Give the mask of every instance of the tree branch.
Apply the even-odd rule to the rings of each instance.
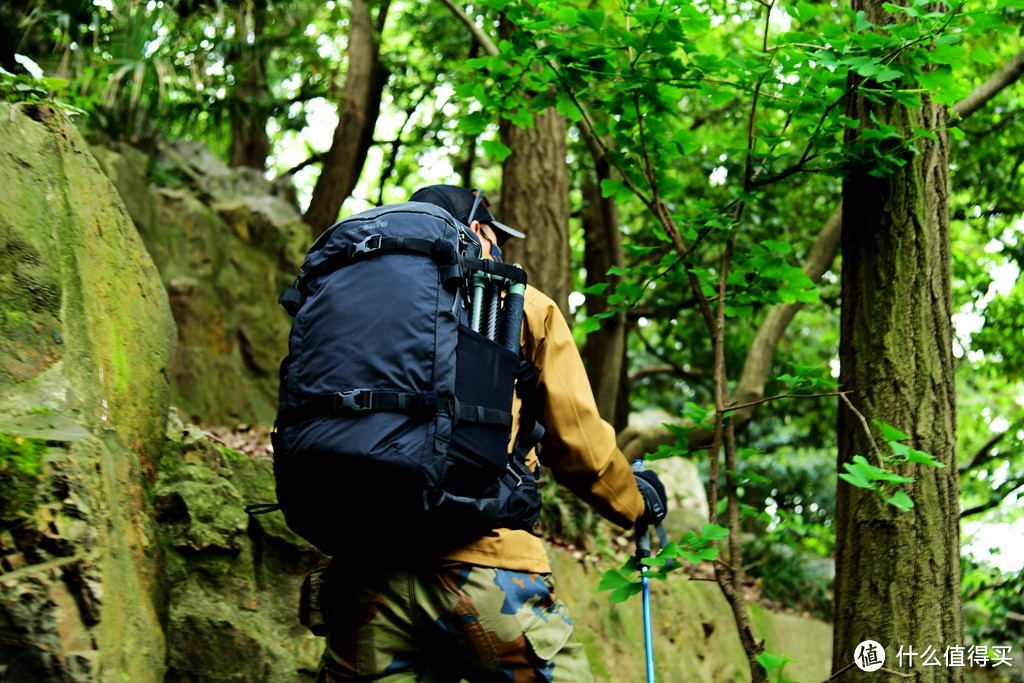
[[[276,180],[289,176],[310,165],[322,162],[327,152],[319,152],[309,157],[298,164],[279,174],[275,179]]]
[[[762,399],[776,350],[786,329],[796,314],[804,306],[801,302],[774,305],[768,312],[764,321],[758,329],[747,355],[739,381],[733,393],[732,401],[742,407],[731,416],[737,429],[751,420],[754,412]],[[840,203],[827,220],[808,254],[803,270],[812,281],[818,283],[831,266],[839,250],[842,222],[842,204]],[[628,429],[620,433],[619,446],[630,458],[640,457],[645,453],[654,451],[661,445],[674,443],[676,438],[674,433],[662,426],[641,432]],[[709,429],[695,428],[688,435],[692,448],[701,448],[709,442],[711,435]]]
[[[992,435],[975,453],[969,462],[959,469],[960,474],[965,473],[988,462],[993,458],[992,451],[1006,435],[1014,432],[1024,426],[1024,418],[1021,418],[1010,425],[1005,431]]]
[[[1024,51],[1021,51],[983,84],[977,88],[968,96],[954,105],[951,109],[951,114],[962,119],[966,119],[987,103],[1000,92],[1019,78],[1024,72]]]
[[[996,488],[993,492],[993,497],[986,502],[964,510],[960,514],[961,519],[982,513],[999,506],[1006,498],[1024,487],[1024,480],[1019,480],[1015,481],[1011,480]]]
[[[493,41],[465,12],[454,0],[443,0],[444,4],[467,26],[474,39],[489,56],[497,56],[499,51],[496,45]]]

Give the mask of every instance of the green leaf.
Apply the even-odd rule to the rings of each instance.
[[[631,584],[632,580],[620,569],[614,569],[603,572],[598,589],[602,591],[605,590],[613,590]]]
[[[592,10],[579,10],[580,20],[587,26],[595,31],[600,31],[605,19],[605,14],[604,10],[598,9]]]
[[[605,177],[601,182],[601,192],[603,198],[615,197],[616,202],[621,201],[632,196],[632,192],[623,182]]]
[[[707,548],[696,552],[682,551],[678,555],[692,564],[699,564],[704,561],[712,561],[716,559],[718,554],[718,548]]]
[[[976,62],[983,65],[991,65],[995,63],[996,59],[984,46],[980,46],[971,51],[971,59]]]
[[[907,494],[901,491],[897,491],[891,498],[887,499],[888,502],[904,511],[907,511],[914,507],[914,504]]]
[[[748,469],[738,472],[727,471],[736,481],[739,484],[751,482],[756,483],[770,483],[771,480],[752,470]]]
[[[533,113],[529,108],[521,107],[509,112],[510,111],[503,112],[502,116],[518,127],[528,129],[534,127],[534,120]]]
[[[57,91],[66,88],[70,85],[69,81],[65,79],[57,77],[45,77],[39,80],[44,87],[51,91]]]
[[[886,441],[898,441],[907,439],[910,437],[897,429],[885,423],[873,419],[872,421],[879,430]]]
[[[873,78],[876,82],[885,83],[896,79],[902,76],[902,72],[891,69],[881,69]]]
[[[854,20],[854,32],[859,33],[872,27],[873,25],[866,17],[866,12],[863,10],[858,11],[854,14],[850,9],[848,12]]]
[[[791,13],[802,23],[806,23],[816,17],[820,16],[821,12],[817,7],[806,2],[801,1],[796,4]]]
[[[708,540],[717,540],[728,536],[730,532],[727,528],[708,523],[702,525],[701,537]]]
[[[591,316],[586,318],[583,322],[578,324],[577,328],[581,334],[585,336],[600,329],[601,325],[601,319],[595,316]]]
[[[609,287],[609,283],[605,282],[601,282],[580,290],[580,293],[587,295],[602,295],[607,288]]]
[[[21,64],[24,69],[35,79],[43,79],[44,74],[41,68],[31,59],[25,55],[15,54],[14,58],[17,63]]]
[[[489,123],[489,120],[484,117],[481,111],[474,111],[461,118],[458,124],[458,128],[470,136],[477,135],[484,131]]]
[[[633,596],[641,592],[643,588],[642,583],[634,583],[619,588],[614,591],[611,596],[612,603],[619,603],[624,602]]]
[[[922,451],[914,449],[909,449],[906,455],[906,461],[913,463],[923,464],[939,468],[944,468],[945,464],[937,460],[931,455]]]
[[[770,251],[772,251],[784,254],[789,254],[792,250],[792,245],[788,242],[773,240],[763,240],[760,244]]]
[[[567,26],[572,27],[578,25],[580,22],[580,14],[577,9],[563,5],[556,11],[555,16],[556,18]]]
[[[874,483],[865,479],[858,475],[851,472],[852,473],[842,473],[838,474],[839,478],[856,487],[868,489],[873,489],[877,488]],[[844,466],[848,468],[850,467],[848,463],[844,463]]]
[[[708,97],[711,104],[715,107],[721,107],[735,99],[736,95],[732,92],[727,90],[717,89],[711,92]]]
[[[940,44],[935,45],[930,55],[931,62],[936,63],[950,65],[957,65],[967,56],[967,52],[962,46],[953,44]]]
[[[795,661],[784,656],[780,656],[767,652],[763,652],[757,657],[756,661],[764,668],[766,672],[770,673],[776,669],[783,666],[787,663]]]
[[[482,147],[486,155],[495,159],[500,162],[505,160],[511,153],[511,149],[498,140],[486,140],[482,142]]]

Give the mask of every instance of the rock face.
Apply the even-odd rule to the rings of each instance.
[[[161,620],[166,599],[161,547],[144,485],[159,465],[170,392],[169,377],[174,330],[165,290],[129,216],[77,131],[63,115],[45,106],[0,106],[0,132],[5,142],[0,154],[0,346],[0,499],[5,500],[0,518],[0,677],[7,681],[157,680],[162,676],[166,650]]]
[[[177,348],[171,368],[173,401],[188,421],[206,425],[271,424],[276,413],[279,364],[286,354],[290,318],[275,301],[299,269],[311,236],[291,202],[273,194],[274,186],[252,169],[229,169],[199,143],[181,142],[166,144],[155,160],[126,145],[95,146],[94,151],[104,172],[116,186],[162,277],[177,327]],[[154,178],[162,182],[159,188],[150,181]]]
[[[293,534],[285,525],[281,513],[248,516],[245,511],[246,504],[275,501],[271,459],[253,458],[213,444],[200,430],[172,423],[168,431],[169,447],[153,492],[157,517],[167,549],[167,589],[170,597],[167,616],[168,666],[166,681],[225,681],[290,683],[299,680],[311,680],[324,646],[297,619],[301,581],[308,571],[327,562],[318,552]]]

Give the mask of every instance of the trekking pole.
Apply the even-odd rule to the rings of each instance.
[[[636,544],[636,559],[641,572],[646,663],[647,683],[655,683],[653,648],[653,639],[651,619],[649,580],[647,576],[648,566],[642,563],[643,559],[651,556],[651,544],[649,526],[646,522],[638,522],[635,532]],[[632,466],[634,472],[643,471],[643,463],[639,460],[635,460]]]
[[[485,288],[487,278],[485,274],[481,272],[474,272],[471,277],[471,309],[470,328],[474,331],[481,332],[481,322],[484,302]]]
[[[640,581],[643,585],[643,642],[647,660],[647,683],[654,683],[654,643],[650,625],[650,586],[647,577],[647,564],[640,564]],[[642,559],[640,553],[643,552],[643,557],[650,557],[650,531],[645,523],[642,528],[637,525],[637,558]]]
[[[505,314],[504,347],[516,354],[519,350],[521,329],[523,314],[525,284],[513,281],[509,286],[506,297]]]
[[[498,341],[499,329],[499,319],[498,315],[503,281],[499,278],[492,277],[488,285],[488,290],[486,332],[486,336],[493,341]]]

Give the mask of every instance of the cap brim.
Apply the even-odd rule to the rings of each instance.
[[[507,225],[492,219],[489,223],[509,236],[520,238],[525,238],[525,234]]]

